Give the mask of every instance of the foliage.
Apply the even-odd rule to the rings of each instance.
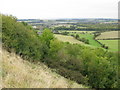
[[[41,44],[39,39],[36,33],[30,28],[28,27],[30,26],[26,26],[21,23],[16,21],[17,20],[13,18],[15,17],[7,16],[2,15],[2,38],[3,46],[9,51],[13,50],[18,54],[19,54],[25,58],[30,58],[34,60],[38,60],[41,59],[42,52],[41,48]]]
[[[45,28],[41,36],[40,35],[40,39],[42,44],[42,51],[43,55],[42,53],[42,59],[44,59],[48,54],[50,47],[50,42],[54,37],[52,32],[47,28]]]
[[[68,32],[61,32],[60,34],[64,35],[68,35],[70,33]]]
[[[119,24],[105,23],[93,23],[87,22],[89,23],[79,23],[69,27],[65,26],[62,26],[54,27],[54,30],[67,30],[65,31],[70,30],[76,30],[89,31],[104,31],[117,30],[115,31],[119,30],[118,25]]]
[[[85,38],[81,38],[77,33],[75,36],[73,34],[72,36],[76,38],[76,39],[85,43],[85,44],[89,44],[89,40]]]

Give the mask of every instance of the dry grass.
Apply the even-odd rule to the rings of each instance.
[[[42,63],[40,63],[34,64],[28,61],[24,60],[19,56],[14,54],[15,53],[10,53],[4,50],[3,49],[1,54],[1,49],[0,51],[0,55],[2,54],[2,87],[9,88],[86,88],[82,85],[78,84],[63,77],[59,75],[54,72],[50,71],[52,70],[50,69]]]
[[[64,35],[54,34],[55,37],[59,40],[65,42],[69,42],[73,44],[75,43],[80,44],[85,44],[83,42],[79,41],[73,37],[72,36],[68,36]]]
[[[98,39],[104,39],[115,38],[119,38],[118,35],[118,31],[108,31],[110,32],[105,32],[101,33],[101,35],[95,38]]]

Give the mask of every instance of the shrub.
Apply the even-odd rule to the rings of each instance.
[[[77,33],[75,37],[77,39],[79,39],[79,35]]]
[[[64,31],[66,32],[61,32],[62,35],[68,35],[70,33],[68,32]]]
[[[41,58],[42,53],[41,48],[41,42],[37,35],[33,30],[28,27],[30,26],[26,26],[21,23],[16,21],[17,20],[13,18],[15,17],[7,16],[2,15],[2,34],[3,38],[2,36],[3,45],[6,49],[10,51],[13,50],[18,54],[22,55],[25,59],[25,57],[28,58],[28,57],[34,60],[40,60]]]

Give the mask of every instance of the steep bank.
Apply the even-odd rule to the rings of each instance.
[[[81,85],[69,80],[64,78],[65,77],[62,77],[54,72],[50,71],[52,70],[50,69],[42,63],[34,64],[26,60],[24,60],[19,56],[14,53],[10,53],[5,50],[2,50],[2,74],[3,72],[2,77],[3,81],[2,86],[6,88],[85,88],[85,87]],[[1,49],[0,51],[1,53]]]

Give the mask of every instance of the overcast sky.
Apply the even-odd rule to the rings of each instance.
[[[0,12],[3,14],[11,14],[19,19],[32,19],[30,18],[39,19],[48,19],[65,18],[118,18],[118,1],[120,0],[1,0],[0,3]]]

